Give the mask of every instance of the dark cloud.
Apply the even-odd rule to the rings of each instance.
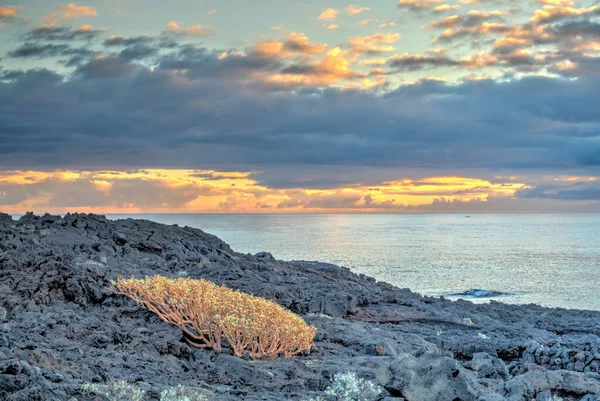
[[[598,39],[600,36],[600,22],[589,20],[580,20],[578,21],[573,21],[555,25],[550,29],[554,35],[563,36],[576,36],[587,37],[591,39]]]
[[[119,57],[124,60],[130,61],[135,60],[142,60],[147,58],[159,54],[160,48],[154,46],[150,46],[143,44],[136,44],[125,48],[119,53]]]
[[[445,0],[399,0],[398,5],[397,3],[397,8],[406,10],[415,11],[421,11],[426,10],[445,3]]]
[[[108,47],[113,46],[130,46],[142,44],[148,44],[154,42],[155,39],[149,36],[141,35],[142,36],[130,37],[126,38],[118,36],[112,36],[104,41],[104,45]]]
[[[85,80],[101,78],[113,79],[119,76],[131,73],[136,69],[135,65],[131,64],[128,58],[113,56],[106,56],[102,55],[94,58],[77,68],[76,73],[80,75]],[[134,56],[135,52],[131,51],[130,56]]]
[[[184,70],[187,77],[191,79],[203,79],[218,78],[245,79],[251,72],[258,71],[275,71],[283,65],[280,62],[272,59],[261,57],[252,53],[248,56],[234,52],[225,53],[226,57],[223,57],[223,52],[209,50],[205,48],[201,48],[191,45],[183,45],[176,51],[162,56],[158,61],[159,68],[166,70]]]
[[[445,54],[435,55],[426,55],[406,54],[406,55],[390,57],[387,61],[387,65],[398,71],[416,71],[428,68],[432,68],[444,66],[455,66],[460,65],[458,61],[452,59]]]
[[[366,167],[388,171],[385,178],[413,169],[423,169],[459,172],[506,169],[557,172],[580,170],[592,176],[599,173],[600,116],[596,108],[600,77],[589,76],[574,80],[534,77],[497,82],[490,80],[448,84],[426,80],[384,94],[314,87],[273,90],[260,79],[266,74],[282,72],[280,63],[234,52],[224,54],[190,46],[182,46],[160,57],[152,70],[132,61],[125,54],[97,55],[79,65],[74,74],[64,77],[46,70],[4,71],[0,89],[0,104],[11,105],[0,109],[0,168],[94,168],[174,167],[227,170],[259,171],[254,177],[268,184],[287,186],[300,185],[325,187],[328,180],[347,183],[358,177],[350,173]],[[424,58],[401,56],[390,61],[391,68],[410,70],[458,63],[443,54],[430,54]],[[311,170],[347,172],[330,177],[306,179],[301,172]],[[50,47],[46,54],[64,53],[70,48]],[[288,73],[310,73],[314,71],[299,68]],[[374,182],[370,173],[365,175],[364,182]]]
[[[16,49],[8,53],[8,56],[12,58],[22,58],[20,59],[34,58],[40,59],[47,58],[67,58],[67,65],[74,65],[78,62],[92,55],[93,51],[83,48],[74,48],[66,44],[52,44],[54,43],[40,44],[27,42]]]
[[[534,198],[549,199],[569,201],[596,201],[600,200],[600,182],[596,181],[593,181],[588,183],[583,182],[567,185],[540,185],[517,191],[515,195],[521,198]]]
[[[458,15],[452,15],[433,22],[425,27],[431,29],[444,29],[458,27],[471,27],[478,26],[487,21],[494,21],[503,22],[506,15],[510,14],[510,10],[504,12],[494,11],[488,13],[480,11],[471,11],[467,13]]]
[[[83,26],[77,29],[72,29],[67,27],[45,26],[38,27],[31,30],[24,36],[25,40],[32,41],[38,41],[42,40],[49,41],[62,41],[85,40],[92,40],[98,37],[103,31],[102,29],[95,29],[90,26]]]

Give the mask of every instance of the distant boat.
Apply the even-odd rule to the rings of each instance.
[[[469,215],[464,216],[467,218],[468,218],[472,217]]]

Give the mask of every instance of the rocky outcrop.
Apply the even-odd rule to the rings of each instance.
[[[29,213],[17,221],[0,213],[0,400],[92,400],[80,390],[83,383],[126,379],[147,391],[148,399],[157,400],[162,389],[180,384],[210,390],[217,400],[300,400],[323,395],[336,373],[351,370],[383,387],[382,398],[414,400],[548,400],[552,398],[592,401],[599,393],[600,312],[580,311],[492,303],[485,305],[420,296],[331,264],[299,261],[279,261],[266,251],[254,255],[237,253],[216,237],[190,227],[167,226],[144,220],[110,220],[102,216],[77,214],[39,216]],[[298,313],[318,330],[313,352],[291,359],[251,361],[233,357],[227,349],[221,353],[189,347],[179,331],[124,297],[111,294],[109,282],[120,275],[141,277],[157,274],[173,277],[203,278],[273,300]]]
[[[405,354],[395,359],[389,366],[390,383],[384,383],[386,388],[393,393],[401,394],[405,398],[409,400],[454,401],[458,399],[466,401],[476,401],[482,393],[483,388],[475,379],[474,375],[468,371],[456,360],[450,356],[435,352],[428,352],[423,355],[416,357],[412,355]]]

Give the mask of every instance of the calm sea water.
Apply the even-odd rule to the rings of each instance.
[[[488,301],[490,297],[451,296],[472,289],[482,289],[504,293],[492,299],[512,303],[535,303],[547,306],[600,310],[600,215],[571,214],[567,215],[522,214],[516,215],[497,214],[464,216],[448,214],[440,215],[237,215],[162,215],[108,216],[113,219],[129,217],[150,219],[161,223],[195,227],[218,236],[229,244],[234,250],[245,253],[268,251],[280,260],[316,260],[346,266],[358,273],[363,273],[398,286],[425,294]]]

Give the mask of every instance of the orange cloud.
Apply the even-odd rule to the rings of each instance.
[[[16,18],[17,14],[17,11],[23,8],[22,6],[0,6],[0,19],[12,19]]]
[[[559,6],[568,7],[572,7],[575,3],[571,0],[537,0],[537,2],[544,5]]]
[[[340,188],[316,189],[293,188],[289,189],[277,189],[265,187],[252,178],[249,172],[220,172],[212,170],[179,170],[146,169],[130,171],[74,171],[52,172],[24,171],[0,171],[0,203],[4,212],[21,213],[27,210],[55,213],[78,211],[102,213],[131,213],[272,212],[367,212],[382,211],[405,212],[425,210],[434,205],[440,206],[468,202],[485,202],[489,199],[502,197],[510,199],[516,191],[526,187],[515,180],[492,182],[475,178],[455,177],[433,177],[416,180],[406,179],[384,182],[374,186],[358,184]],[[597,177],[558,177],[562,180],[593,180]]]
[[[328,8],[322,12],[319,16],[318,19],[327,21],[334,20],[339,12],[339,11],[332,8]]]
[[[197,24],[193,26],[187,27],[180,27],[176,22],[172,21],[167,24],[163,30],[163,32],[183,35],[196,36],[210,36],[213,32],[212,30],[207,28],[200,24]]]
[[[338,46],[328,51],[322,60],[288,67],[285,72],[273,74],[268,76],[264,79],[266,83],[293,87],[294,86],[322,86],[335,84],[343,80],[365,76],[350,69],[350,62],[346,57],[346,55]]]
[[[548,33],[546,25],[542,25],[530,26],[527,25],[523,26],[515,26],[507,30],[504,37],[499,39],[494,42],[494,48],[503,50],[516,49],[534,44],[536,42],[549,42],[552,38],[552,34]]]
[[[473,10],[465,14],[461,15],[453,15],[446,17],[441,20],[435,21],[428,25],[423,28],[429,29],[446,28],[451,28],[461,24],[467,23],[471,24],[475,22],[483,21],[494,18],[498,18],[509,14],[511,11],[501,11],[495,10],[490,12],[486,12]]]
[[[346,11],[348,15],[355,15],[360,14],[367,11],[371,10],[371,8],[363,6],[362,7],[358,5],[354,4],[351,4],[351,5],[347,7]]]
[[[529,20],[532,22],[539,23],[543,23],[552,21],[557,19],[595,14],[600,14],[600,6],[594,6],[587,8],[578,8],[558,6],[546,5],[543,10],[536,10],[533,17]]]
[[[398,8],[417,9],[429,9],[433,5],[443,3],[446,1],[444,0],[400,0],[398,4]]]
[[[391,52],[395,50],[393,44],[401,38],[401,35],[397,33],[392,33],[384,34],[378,33],[370,36],[360,36],[351,38],[348,42],[348,46],[352,47],[352,53],[356,55],[367,54],[373,54],[385,52]]]
[[[90,6],[77,6],[76,3],[70,3],[66,5],[60,5],[56,8],[62,13],[62,18],[73,18],[87,16],[98,16],[97,8]]]
[[[442,4],[442,5],[437,6],[434,8],[434,12],[439,13],[437,12],[442,12],[451,10],[455,10],[459,8],[459,6],[457,5]]]
[[[296,54],[313,55],[323,53],[327,48],[327,44],[320,44],[311,42],[309,38],[305,34],[301,33],[292,32],[282,40],[261,40],[256,43],[252,49],[257,56],[268,58],[285,58],[290,57]]]

